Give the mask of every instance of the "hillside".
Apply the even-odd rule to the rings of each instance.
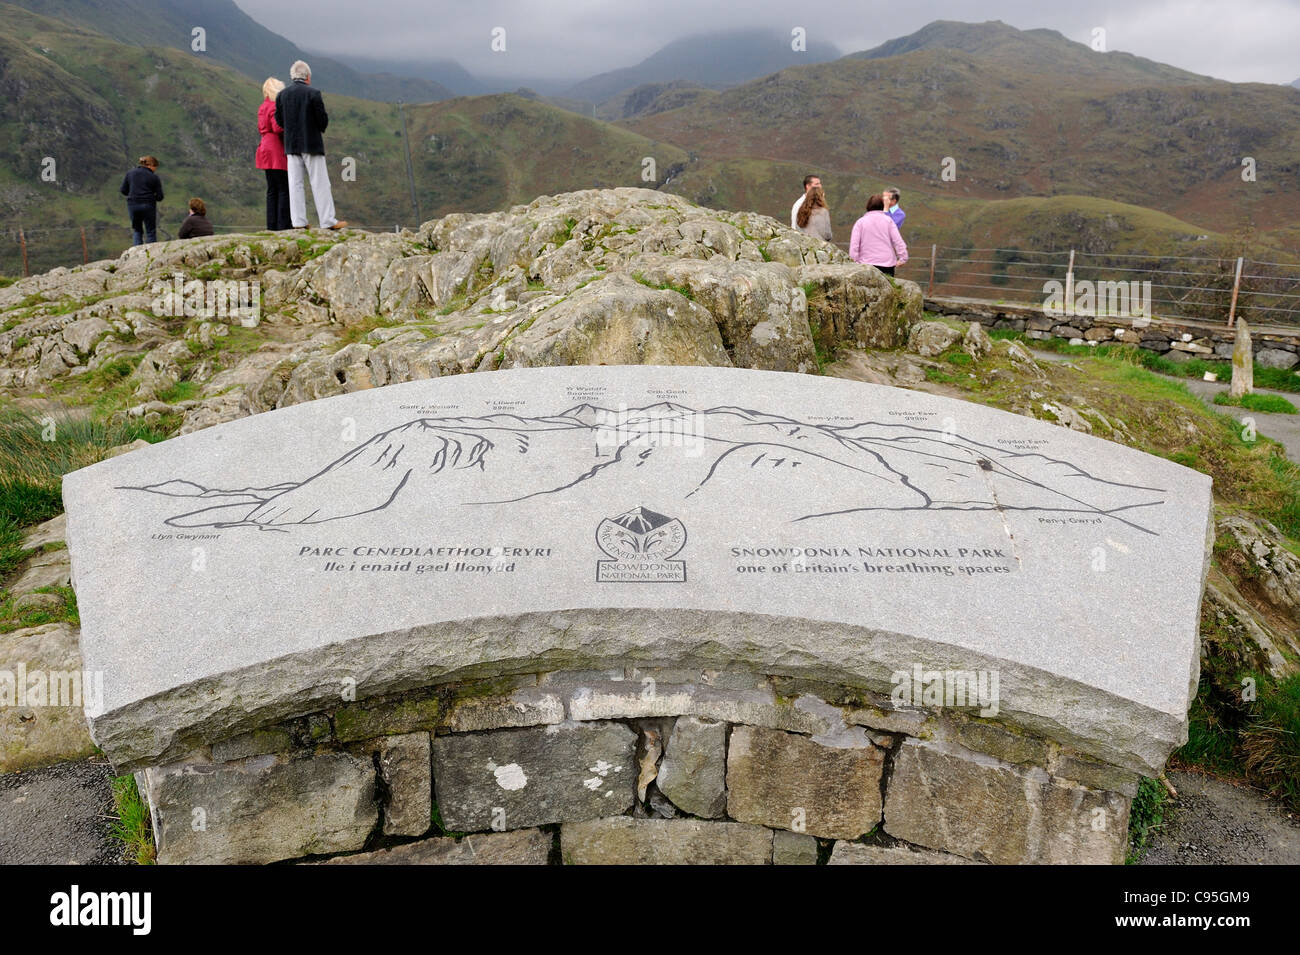
[[[929,24],[912,34],[890,40],[870,50],[849,54],[848,59],[884,59],[924,50],[950,50],[1018,66],[1036,73],[1053,72],[1111,82],[1121,77],[1145,83],[1196,83],[1215,82],[1209,78],[1130,54],[1116,51],[1100,53],[1081,43],[1069,40],[1057,31],[1046,29],[1019,30],[1000,21],[977,23],[940,20]]]
[[[1300,93],[1276,85],[1224,83],[1154,66],[1122,54],[1096,54],[1049,31],[1020,31],[987,23],[956,35],[932,30],[896,42],[896,48],[918,47],[888,57],[891,47],[825,64],[791,68],[677,109],[627,121],[630,129],[689,148],[706,160],[769,159],[822,171],[832,185],[839,177],[872,175],[908,188],[968,199],[1080,194],[1144,205],[1192,222],[1224,221],[1233,229],[1249,221],[1262,230],[1283,226],[1300,217],[1300,193],[1294,188],[1300,133]],[[1246,183],[1241,180],[1241,158],[1255,158],[1259,181]],[[942,180],[943,157],[955,160],[955,182]],[[967,52],[945,41],[988,52]]]
[[[160,208],[160,236],[174,235],[191,194],[204,197],[217,227],[256,227],[264,221],[264,178],[253,166],[259,86],[227,67],[168,49],[131,46],[11,7],[0,32],[0,89],[6,105],[0,115],[0,222],[32,231],[28,259],[37,271],[81,258],[77,227],[87,225],[90,256],[116,255],[129,240],[118,184],[139,155],[149,151],[160,157],[167,199]],[[547,189],[640,184],[642,156],[655,155],[664,170],[687,159],[684,151],[652,143],[637,134],[512,95],[443,101],[404,108],[414,174],[414,201],[407,169],[402,113],[396,105],[349,98],[324,88],[331,121],[327,139],[334,193],[342,216],[381,229],[455,209],[490,210],[523,201]],[[0,275],[20,271],[17,244],[10,241],[0,246]],[[57,159],[58,182],[45,184],[38,177],[45,156]],[[340,162],[345,155],[356,159],[356,182],[342,180]]]
[[[1300,254],[1300,191],[1294,186],[1300,93],[1285,87],[1208,82],[1178,71],[1154,85],[1132,86],[1151,71],[1122,59],[1108,81],[1080,85],[1035,66],[1012,69],[999,58],[1028,47],[1079,47],[1092,64],[1105,58],[1047,31],[1016,31],[1001,25],[975,25],[968,30],[919,31],[912,44],[960,43],[977,53],[927,47],[884,58],[856,57],[789,69],[724,92],[672,82],[633,87],[601,105],[599,112],[636,117],[613,125],[556,106],[557,99],[504,94],[399,106],[345,97],[322,82],[332,121],[326,140],[338,209],[352,223],[383,230],[453,211],[499,211],[545,191],[621,185],[655,185],[707,206],[750,209],[783,217],[806,171],[825,177],[837,239],[845,240],[868,195],[889,183],[902,187],[914,257],[928,245],[1235,256],[1247,231],[1254,259],[1288,261]],[[81,261],[79,226],[86,226],[90,259],[117,254],[129,240],[117,185],[140,153],[158,154],[168,198],[160,213],[161,236],[173,236],[190,194],[204,197],[219,231],[255,228],[263,221],[263,177],[253,166],[258,85],[230,67],[169,48],[135,46],[9,5],[0,32],[0,207],[0,275],[22,274],[16,229],[24,228],[33,271]],[[1242,183],[1236,157],[1249,154],[1259,161],[1259,182]],[[939,178],[939,160],[950,154],[958,161],[955,183]],[[58,182],[45,183],[38,176],[45,156],[57,159]],[[356,182],[341,179],[342,157],[356,159]],[[641,179],[646,157],[656,161],[651,182]],[[984,60],[983,47],[1004,52]]]
[[[634,87],[649,83],[685,82],[703,88],[722,88],[745,82],[797,64],[817,63],[837,58],[841,52],[830,43],[809,38],[806,52],[794,52],[789,35],[756,30],[706,34],[683,38],[670,43],[635,66],[599,74],[572,86],[562,94],[566,97],[595,104],[602,103]]]
[[[13,0],[14,4],[41,15],[104,34],[124,45],[165,47],[229,66],[260,84],[268,75],[287,79],[289,67],[297,58],[311,62],[315,84],[344,94],[373,100],[417,102],[448,98],[456,94],[432,80],[379,72],[362,73],[326,56],[309,56],[290,41],[267,29],[243,12],[232,0]],[[193,28],[202,27],[206,33],[206,52],[194,53],[191,48]],[[0,10],[7,27],[13,12]]]

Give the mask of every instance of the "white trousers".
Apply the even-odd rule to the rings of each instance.
[[[308,226],[304,180],[309,180],[312,193],[321,228],[330,228],[337,222],[325,155],[311,154],[289,154],[287,158],[291,224],[295,228]]]

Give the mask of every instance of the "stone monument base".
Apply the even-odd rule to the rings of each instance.
[[[586,864],[617,863],[816,864],[1019,863],[1122,863],[1137,773],[1079,756],[1056,742],[1019,733],[979,715],[978,707],[914,706],[862,689],[746,672],[645,667],[625,670],[518,674],[430,687],[340,706],[207,745],[180,761],[142,769],[136,776],[151,808],[160,863],[266,863],[289,860],[390,864]]]

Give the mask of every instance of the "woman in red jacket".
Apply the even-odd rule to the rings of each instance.
[[[261,138],[256,154],[256,167],[265,171],[267,183],[267,229],[273,231],[291,229],[287,160],[282,137],[283,129],[275,120],[275,103],[277,94],[284,88],[284,83],[273,77],[266,80],[262,87],[264,98],[258,113],[258,127]]]

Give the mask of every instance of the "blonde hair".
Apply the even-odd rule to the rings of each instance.
[[[279,92],[284,89],[285,84],[276,77],[268,77],[262,85],[262,92],[265,99],[274,99]]]

